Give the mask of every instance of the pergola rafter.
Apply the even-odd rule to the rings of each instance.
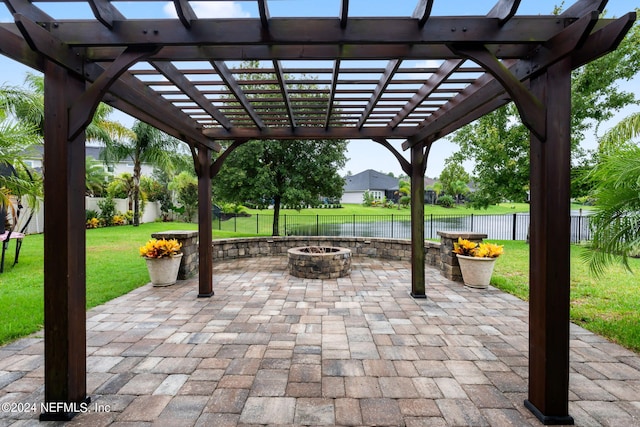
[[[618,19],[599,19],[607,0],[577,0],[562,15],[518,16],[520,0],[498,0],[485,16],[433,16],[434,0],[418,0],[412,16],[387,18],[349,17],[349,0],[341,0],[339,13],[333,17],[272,17],[266,0],[254,0],[259,15],[254,18],[199,18],[188,0],[173,0],[177,19],[127,19],[110,0],[85,0],[93,13],[93,19],[55,19],[28,0],[4,0],[15,21],[0,24],[0,53],[45,73],[45,193],[59,196],[45,201],[45,401],[50,402],[80,402],[86,400],[86,352],[84,346],[85,274],[84,231],[71,226],[84,218],[84,129],[99,99],[188,143],[198,176],[200,236],[211,236],[211,182],[230,153],[250,139],[370,139],[389,149],[412,180],[412,296],[426,297],[424,270],[424,176],[429,154],[437,140],[513,100],[531,133],[532,241],[531,254],[530,384],[527,405],[544,423],[571,423],[568,411],[568,226],[559,212],[568,212],[569,173],[570,71],[616,48],[636,18],[632,12]],[[200,244],[199,297],[213,297],[212,245]],[[410,151],[410,161],[391,145],[391,139],[404,140],[403,148]],[[223,149],[218,140],[232,141],[214,162],[211,153]],[[68,419],[73,413],[47,413],[44,418]],[[249,67],[238,66],[237,61],[253,61]]]

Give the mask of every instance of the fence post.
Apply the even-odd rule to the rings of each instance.
[[[234,232],[237,232],[237,216],[234,216]]]
[[[286,237],[287,233],[287,216],[288,215],[284,214],[284,228],[283,233]]]
[[[319,214],[317,214],[316,217],[316,236],[319,236],[320,235],[319,230]]]
[[[256,214],[256,234],[259,234],[259,214]]]
[[[582,208],[579,209],[578,226],[578,242],[576,243],[580,243],[582,239],[581,239],[582,221]]]
[[[432,240],[433,236],[433,213],[431,213],[430,216],[430,237]]]
[[[394,214],[392,214],[391,217],[391,238],[395,237],[394,236]]]
[[[512,240],[516,241],[516,231],[517,227],[516,226],[517,215],[515,212],[513,215],[513,221],[512,236]]]
[[[356,234],[356,216],[357,215],[353,214],[353,224],[352,222],[353,228],[352,226],[353,230],[353,235],[355,238]]]
[[[473,212],[471,215],[471,224],[470,231],[473,232],[474,216]]]

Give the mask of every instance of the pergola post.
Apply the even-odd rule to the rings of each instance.
[[[199,289],[198,298],[204,298],[214,296],[213,285],[213,267],[212,228],[212,209],[211,196],[212,192],[211,149],[201,146],[198,150],[198,164],[196,168],[198,172],[198,207],[199,249]]]
[[[419,144],[411,148],[411,236],[412,244],[411,259],[412,283],[411,296],[415,298],[426,298],[425,287],[425,259],[424,236],[424,176],[426,165],[426,157],[424,144]]]
[[[45,87],[44,102],[45,108],[44,131],[45,148],[44,163],[44,190],[47,201],[44,220],[44,284],[45,402],[51,410],[41,413],[41,420],[68,420],[74,416],[81,403],[90,401],[86,394],[86,274],[85,211],[85,135],[83,130],[73,140],[69,140],[69,112],[73,102],[85,89],[84,79],[49,61],[45,61]]]
[[[565,59],[551,66],[543,73],[531,81],[531,91],[546,107],[547,140],[543,142],[531,133],[531,224],[530,268],[530,322],[529,393],[525,405],[545,424],[573,424],[573,419],[568,413],[569,359],[570,260],[570,169],[571,59]]]

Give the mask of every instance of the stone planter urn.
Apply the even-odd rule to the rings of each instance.
[[[180,253],[171,257],[153,258],[145,257],[152,285],[158,287],[170,286],[176,283],[181,260],[184,254]]]
[[[463,281],[465,285],[472,288],[483,289],[487,288],[490,282],[494,267],[497,258],[488,258],[468,256],[457,254],[457,257],[462,275]]]

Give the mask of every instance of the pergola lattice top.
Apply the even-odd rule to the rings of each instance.
[[[5,47],[6,54],[25,63],[24,43],[53,61],[82,74],[89,82],[108,79],[109,84],[96,88],[107,93],[104,101],[189,143],[218,148],[217,139],[311,138],[393,138],[405,140],[404,148],[426,140],[435,140],[509,101],[518,86],[555,61],[572,53],[576,67],[581,64],[580,49],[590,52],[607,37],[589,38],[587,49],[583,45],[588,35],[608,25],[630,25],[633,19],[597,20],[607,1],[579,1],[560,16],[518,16],[519,0],[501,0],[484,16],[430,16],[434,0],[420,0],[412,16],[385,18],[349,17],[349,0],[342,0],[338,16],[279,18],[270,16],[267,0],[255,0],[260,17],[231,19],[199,19],[188,0],[173,1],[178,19],[145,20],[127,19],[109,0],[89,0],[95,19],[81,20],[55,19],[27,0],[4,0],[15,17],[15,24],[1,24],[2,36],[16,39]],[[27,64],[40,69],[38,56]],[[243,60],[253,60],[252,68],[242,67]]]

